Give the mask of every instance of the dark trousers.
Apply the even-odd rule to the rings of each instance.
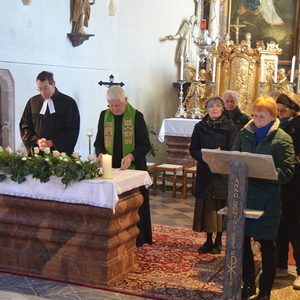
[[[289,242],[291,242],[293,248],[294,258],[296,263],[297,271],[297,275],[300,276],[300,224],[289,224],[281,221],[278,229],[278,233],[276,241],[277,251],[277,268],[283,269],[287,269],[288,265],[288,260]]]
[[[276,248],[274,240],[256,240],[261,244],[262,264],[262,272],[259,281],[259,289],[261,293],[270,294],[272,289],[272,287],[276,274]],[[251,242],[250,244],[251,237],[245,235],[244,240],[243,268],[242,278],[244,282],[250,282],[255,283],[255,269],[253,253],[251,247]]]

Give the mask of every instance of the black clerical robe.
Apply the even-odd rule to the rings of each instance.
[[[56,113],[50,114],[48,107],[44,115],[39,113],[45,100],[41,95],[36,95],[28,100],[19,124],[21,138],[26,148],[28,153],[30,153],[30,149],[37,146],[37,141],[42,138],[45,138],[52,141],[54,145],[50,150],[57,150],[61,152],[65,152],[70,156],[74,150],[79,134],[80,118],[79,111],[75,100],[68,96],[59,92],[56,88],[54,93],[51,98],[53,101]]]
[[[131,152],[134,157],[134,161],[132,162],[137,170],[146,170],[146,154],[150,151],[151,147],[148,130],[142,113],[136,110],[135,123],[135,149]],[[144,186],[140,187],[140,191],[144,198],[144,201],[139,210],[140,221],[136,224],[140,231],[139,235],[137,237],[137,247],[141,246],[146,243],[151,244],[152,242],[152,237],[151,222],[149,202],[149,191]],[[122,123],[123,115],[119,116],[114,115],[115,126],[114,139],[114,145],[112,159],[113,168],[120,168],[123,156],[122,141]],[[105,154],[106,150],[104,144],[104,119],[105,111],[102,111],[98,123],[98,130],[94,144],[97,157],[101,153]],[[124,156],[128,154],[127,152]]]

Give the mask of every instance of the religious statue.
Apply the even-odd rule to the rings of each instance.
[[[85,30],[84,32],[84,27],[88,27],[88,23],[90,16],[90,5],[91,5],[95,4],[95,0],[91,2],[88,1],[90,0],[75,0],[73,13],[72,20],[74,22],[73,33],[77,33],[86,34]]]
[[[277,80],[278,78],[278,84],[277,88],[280,92],[285,94],[290,91],[291,91],[290,82],[291,71],[289,70],[287,75],[286,72],[284,68],[279,68],[278,71]],[[298,71],[296,70],[294,75],[296,79],[298,76]]]
[[[176,34],[175,36],[170,35],[165,37],[167,38],[165,39],[172,40],[177,39],[179,42],[176,57],[176,62],[180,61],[181,56],[185,57],[184,58],[184,62],[189,64],[190,65],[196,66],[197,62],[198,50],[198,48],[195,43],[195,38],[199,36],[200,34],[200,29],[196,24],[197,17],[194,15],[192,15],[189,20],[189,22],[185,22]]]
[[[231,39],[230,41],[230,34],[228,33],[226,33],[224,37],[224,40],[220,42],[218,48],[220,52],[220,56],[222,57],[226,57],[228,58],[232,52],[235,46],[234,47],[234,43]]]
[[[242,40],[241,43],[242,53],[244,53],[251,56],[254,52],[252,47],[251,46],[251,35],[252,37],[251,32],[250,34],[249,32],[245,34],[245,40]]]

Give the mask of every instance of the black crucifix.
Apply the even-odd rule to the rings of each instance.
[[[110,75],[109,80],[111,81],[107,82],[105,82],[101,81],[97,83],[101,86],[104,85],[108,88],[114,85],[119,85],[121,87],[125,85],[123,82],[117,83],[112,82],[114,81],[114,76],[112,75]]]
[[[239,43],[239,31],[241,27],[246,27],[246,25],[240,25],[239,22],[239,18],[237,18],[236,23],[237,24],[231,25],[230,26],[230,27],[234,27],[236,30],[236,34],[235,32],[236,38],[236,45],[240,44]]]
[[[225,266],[224,271],[224,281],[223,296],[222,300],[241,300],[242,273],[243,249],[244,237],[245,218],[258,219],[264,212],[251,209],[246,209],[248,182],[248,177],[259,178],[264,179],[277,180],[277,174],[273,160],[272,155],[267,155],[207,149],[202,149],[201,151],[205,162],[207,163],[212,173],[229,174],[228,185],[228,205],[217,213],[227,215],[226,240]]]

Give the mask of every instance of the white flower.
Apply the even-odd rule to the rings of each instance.
[[[65,158],[66,157],[66,153],[64,152],[62,152],[61,155],[61,157]]]
[[[79,153],[74,151],[72,154],[73,157],[75,158],[79,158]]]
[[[63,156],[62,158],[60,155],[59,160],[63,160]]]
[[[50,147],[45,147],[44,149],[44,153],[48,155],[49,153],[50,155]]]
[[[34,150],[34,154],[38,154],[39,152],[39,147],[34,147],[33,150]]]
[[[60,156],[60,152],[56,150],[55,150],[52,152],[53,156],[58,157]]]
[[[64,163],[65,162],[68,162],[68,159],[67,158],[63,158]]]
[[[92,154],[88,154],[87,157],[88,160],[91,161],[93,160],[93,155]]]
[[[9,146],[8,147],[7,146],[5,150],[7,151],[5,152],[12,153],[13,152],[11,147]]]
[[[21,159],[21,160],[26,161],[27,159],[26,155],[25,157],[24,155]]]
[[[76,159],[76,164],[82,165],[81,164],[81,162],[77,160]]]
[[[2,146],[0,146],[0,152],[4,152],[4,150]]]
[[[49,162],[50,161],[49,158],[45,158],[45,161]]]

